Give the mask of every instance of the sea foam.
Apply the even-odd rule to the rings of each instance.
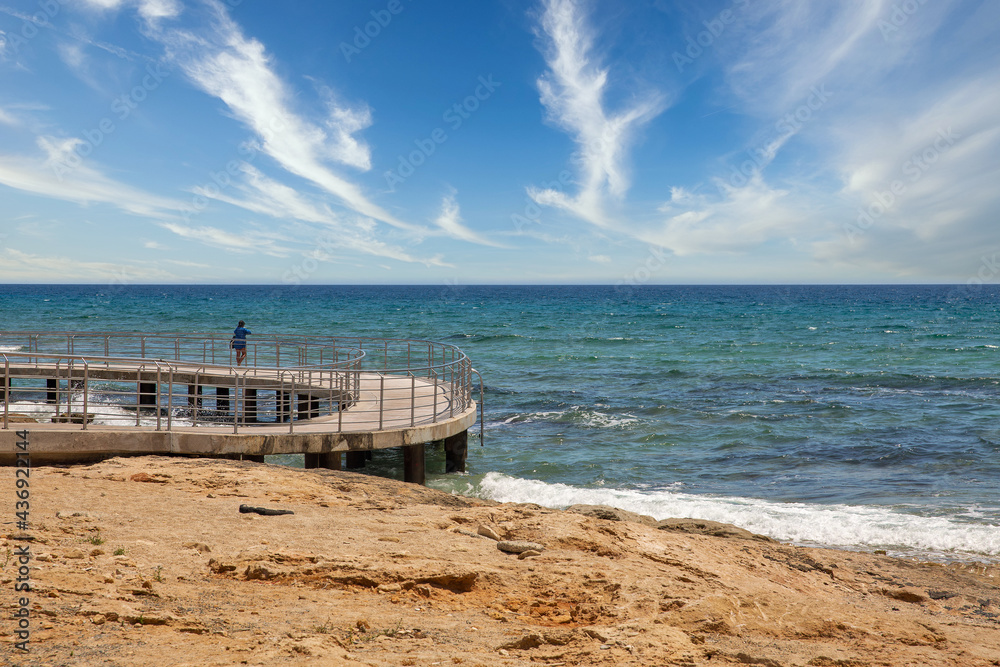
[[[804,545],[857,549],[884,549],[896,555],[908,555],[944,560],[994,560],[1000,557],[1000,527],[977,523],[969,523],[947,517],[931,517],[905,513],[887,507],[793,503],[778,503],[751,498],[704,496],[666,490],[648,491],[603,488],[595,489],[518,478],[491,471],[477,481],[469,478],[464,479],[465,488],[455,490],[463,494],[503,502],[530,502],[553,508],[564,508],[574,504],[604,504],[662,519],[671,517],[704,519],[732,524],[781,541]]]

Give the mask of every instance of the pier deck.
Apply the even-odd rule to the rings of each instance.
[[[294,338],[254,340],[249,358],[260,365],[236,366],[225,364],[227,339],[175,334],[151,336],[145,334],[0,332],[0,464],[12,464],[15,457],[16,429],[31,432],[31,461],[41,463],[85,461],[118,455],[167,454],[202,456],[242,456],[261,460],[264,455],[305,453],[307,466],[340,468],[342,452],[347,454],[348,467],[359,467],[370,449],[404,447],[404,478],[423,482],[423,444],[444,440],[448,470],[464,470],[468,428],[475,423],[478,406],[471,398],[471,366],[467,357],[452,346],[424,341]]]

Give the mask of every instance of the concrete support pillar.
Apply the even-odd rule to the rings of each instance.
[[[366,457],[366,451],[348,451],[346,454],[346,469],[357,469],[364,468]]]
[[[157,387],[156,383],[149,383],[139,382],[138,387],[139,394],[138,399],[140,406],[151,406],[155,407],[157,403]]]
[[[464,431],[449,437],[444,440],[444,445],[446,461],[445,473],[466,472],[466,465],[468,445],[468,431]]]
[[[46,378],[46,385],[47,390],[46,395],[46,403],[55,404],[58,398],[58,380],[53,378]]]
[[[319,416],[319,407],[320,403],[318,399],[312,399],[310,394],[298,394],[298,419],[311,419]]]
[[[245,388],[244,413],[245,422],[249,423],[253,423],[257,422],[257,388]]]
[[[423,485],[425,482],[425,467],[424,444],[418,444],[403,447],[403,453],[404,481]]]
[[[305,454],[305,468],[309,469],[322,468],[333,470],[341,470],[341,452],[331,452],[329,453]]]
[[[228,412],[230,407],[230,399],[229,401],[230,391],[228,387],[215,387],[216,403],[216,410],[222,412]]]
[[[191,407],[196,407],[200,409],[202,405],[202,399],[203,387],[200,385],[193,385],[188,385],[188,405]]]

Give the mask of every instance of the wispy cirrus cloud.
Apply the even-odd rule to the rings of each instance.
[[[286,171],[311,182],[353,211],[399,228],[415,230],[415,226],[405,223],[369,199],[359,186],[333,170],[328,163],[333,162],[364,170],[370,169],[370,149],[355,135],[371,123],[370,111],[364,106],[350,107],[337,103],[331,93],[326,93],[327,116],[321,126],[306,119],[291,108],[294,96],[272,67],[271,59],[262,43],[245,35],[221,3],[211,1],[212,19],[209,26],[196,32],[179,28],[169,28],[157,23],[148,26],[149,35],[165,46],[169,60],[177,65],[191,81],[203,91],[222,100],[234,116],[254,132],[261,151],[273,159]]]
[[[233,252],[242,253],[260,253],[276,257],[287,257],[293,251],[276,243],[276,235],[248,227],[235,233],[207,225],[197,226],[187,225],[175,222],[161,222],[161,227],[185,239],[198,241],[214,247]]]
[[[59,138],[41,135],[36,141],[43,155],[25,156],[0,154],[0,184],[46,197],[83,204],[105,203],[130,213],[151,218],[168,218],[185,207],[184,203],[176,199],[159,196],[111,179],[98,170],[86,164],[81,164],[71,169],[66,168],[68,158],[82,141],[76,138]]]
[[[110,282],[124,280],[128,282],[185,282],[191,279],[190,273],[179,275],[147,263],[129,262],[121,264],[110,262],[83,260],[73,257],[57,255],[46,255],[30,252],[25,252],[9,247],[0,249],[0,280],[11,282],[36,282],[40,283],[59,282]]]
[[[626,162],[628,148],[637,130],[661,112],[665,105],[663,97],[656,92],[638,92],[634,101],[615,113],[605,109],[610,71],[601,65],[594,49],[594,33],[589,25],[579,0],[544,0],[540,26],[541,34],[546,43],[545,57],[549,69],[537,82],[541,100],[551,122],[571,135],[577,145],[576,160],[580,190],[573,196],[557,190],[529,188],[529,196],[539,204],[559,208],[595,225],[606,227],[613,222],[606,209],[607,198],[622,198],[630,186]]]
[[[498,243],[476,232],[463,224],[460,209],[456,199],[456,193],[452,191],[443,198],[440,213],[434,222],[439,230],[449,237],[481,245],[499,248],[507,248],[508,246]]]
[[[721,100],[748,125],[747,143],[720,157],[720,172],[705,179],[713,185],[696,194],[676,187],[660,212],[666,216],[639,236],[682,255],[733,253],[749,255],[768,244],[788,243],[804,261],[835,267],[850,266],[897,276],[962,276],[962,266],[977,266],[983,247],[995,248],[995,221],[1000,212],[1000,198],[988,183],[1000,178],[1000,122],[995,113],[1000,87],[1000,56],[981,26],[1000,19],[1000,10],[982,5],[970,14],[970,3],[954,0],[919,5],[916,12],[901,13],[896,2],[877,0],[863,3],[819,3],[779,2],[748,5],[745,14],[714,47],[726,84],[720,91]],[[757,163],[738,183],[728,176],[750,152]],[[877,215],[861,218],[870,206]]]

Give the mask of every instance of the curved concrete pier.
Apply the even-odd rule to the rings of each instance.
[[[423,444],[444,440],[448,470],[464,470],[468,428],[476,421],[477,407],[471,396],[473,370],[467,357],[453,346],[427,341],[292,337],[278,338],[256,337],[249,345],[254,366],[231,366],[228,362],[228,338],[182,334],[0,332],[0,465],[15,463],[16,430],[29,430],[33,463],[77,462],[119,455],[166,454],[255,458],[277,454],[305,454],[307,467],[339,468],[345,452],[349,468],[363,465],[366,452],[376,449],[404,447],[404,479],[423,483]]]

